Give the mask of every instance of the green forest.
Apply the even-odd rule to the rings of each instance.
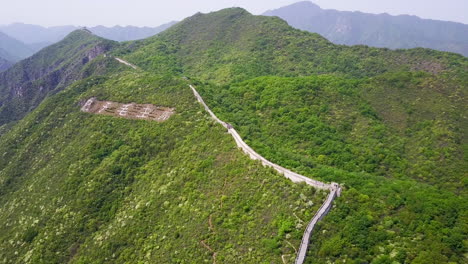
[[[268,263],[277,261],[278,255],[285,254],[293,258],[294,248],[300,241],[304,227],[327,194],[305,185],[294,184],[276,173],[251,160],[236,148],[235,144],[223,128],[212,121],[198,104],[184,82],[170,77],[160,77],[149,74],[127,72],[106,77],[88,79],[73,85],[62,92],[49,98],[37,109],[1,138],[1,202],[0,259],[24,263],[134,263],[136,259],[142,263],[200,263],[210,261],[216,252],[218,262]],[[79,111],[78,103],[92,95],[105,100],[141,102],[175,106],[177,113],[166,123],[131,120],[87,114]],[[213,252],[202,246],[204,242]]]
[[[403,109],[412,106],[400,101],[398,105],[384,107],[398,110],[390,113],[382,113],[377,102],[375,108],[367,98],[375,98],[374,93],[381,93],[380,89],[372,90],[375,84],[383,85],[396,76],[410,78],[400,90],[411,92],[412,86],[430,78],[424,73],[397,73],[379,77],[374,80],[353,80],[329,76],[303,77],[295,78],[263,77],[229,86],[204,86],[202,93],[222,119],[234,125],[250,145],[266,158],[312,178],[341,183],[346,189],[334,208],[320,225],[317,235],[312,238],[311,256],[316,256],[325,263],[329,260],[356,263],[435,263],[460,262],[465,246],[467,216],[466,195],[463,191],[466,183],[466,165],[460,144],[463,140],[463,131],[449,128],[459,127],[461,102],[457,110],[438,116],[437,104],[431,104],[432,111],[417,107],[412,111]],[[310,263],[322,263],[315,258],[309,258]],[[405,120],[401,120],[400,108],[404,110]],[[440,98],[430,98],[442,103],[449,103]],[[424,120],[423,114],[436,120]],[[454,89],[453,93],[461,92]]]
[[[197,14],[148,39],[121,43],[109,41],[80,30],[0,74],[0,223],[0,263],[293,263],[305,228],[328,194],[304,184],[295,184],[273,170],[253,161],[239,149],[224,127],[214,122],[195,98],[188,85],[193,83],[218,118],[231,123],[250,146],[269,160],[313,179],[341,184],[343,191],[330,212],[318,225],[310,241],[306,263],[438,264],[466,262],[468,222],[467,183],[467,106],[468,61],[464,56],[425,49],[393,50],[366,47],[334,45],[321,36],[291,28],[280,18],[255,16],[238,7],[207,14]],[[175,114],[162,123],[83,113],[79,110],[90,97],[122,103],[151,104],[175,109]],[[138,66],[136,70],[116,62],[116,56]]]

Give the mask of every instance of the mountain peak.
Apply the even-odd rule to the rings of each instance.
[[[273,15],[274,16],[278,14],[276,13],[283,11],[299,13],[308,13],[306,14],[314,13],[322,11],[322,10],[319,6],[312,2],[308,1],[301,1],[278,9],[270,10],[266,11],[263,15],[271,16]]]
[[[266,12],[264,15],[269,16],[276,16],[287,21],[289,25],[302,30],[305,30],[322,35],[335,44],[354,45],[366,45],[376,47],[384,47],[392,49],[402,49],[422,47],[459,53],[467,56],[468,52],[468,35],[466,34],[468,26],[463,24],[450,22],[421,19],[415,16],[403,15],[397,16],[393,16],[386,13],[380,14],[373,14],[356,11],[341,11],[330,9],[323,9],[311,2],[304,1]]]
[[[290,5],[290,6],[297,7],[316,8],[321,9],[318,5],[310,1],[301,1]]]
[[[214,16],[233,17],[248,15],[251,15],[248,11],[243,8],[237,7],[230,7],[232,8],[227,8],[216,11],[215,11],[208,13],[203,13],[199,12],[192,16],[188,18],[187,19],[191,20],[192,19],[204,16]]]
[[[64,40],[71,39],[71,40],[82,39],[96,38],[100,38],[92,33],[89,29],[85,28],[80,28],[82,29],[77,29],[65,36]]]

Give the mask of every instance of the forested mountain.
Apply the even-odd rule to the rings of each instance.
[[[74,32],[63,41],[51,46],[0,75],[2,106],[0,117],[7,126],[0,128],[0,222],[0,258],[8,263],[258,263],[292,263],[304,229],[323,201],[326,193],[301,184],[294,184],[242,153],[222,127],[215,123],[197,102],[188,85],[194,84],[217,114],[238,129],[249,145],[272,161],[312,178],[342,184],[344,192],[313,234],[307,261],[317,263],[462,263],[466,249],[468,215],[464,158],[466,146],[466,92],[468,80],[468,59],[460,55],[426,49],[392,50],[367,47],[335,45],[319,35],[295,29],[277,17],[254,16],[239,7],[208,14],[197,14],[148,39],[123,43],[107,41],[83,31]],[[81,113],[80,108],[91,97],[122,103],[151,104],[175,109],[175,114],[163,123]],[[22,82],[49,76],[47,65],[59,65],[60,74],[55,77],[64,85],[40,85],[33,82],[26,91]],[[136,65],[138,69],[116,64],[115,56]],[[35,100],[14,101],[31,93]],[[44,93],[41,86],[54,92]]]
[[[17,40],[1,32],[0,33],[0,58],[13,62],[16,62],[27,57],[28,57],[34,53],[35,52],[26,45],[20,41]]]
[[[263,15],[272,16],[277,16],[285,20],[292,26],[296,28],[320,34],[334,43],[338,44],[353,45],[357,45],[361,44],[376,47],[384,47],[394,49],[424,47],[443,51],[447,51],[459,53],[468,56],[468,25],[458,23],[425,19],[407,15],[393,16],[386,14],[370,14],[359,12],[354,12],[331,10],[325,10],[309,1],[303,1],[274,10],[267,11]]]
[[[75,81],[93,75],[98,74],[101,69],[96,65],[91,64],[93,68],[89,69],[91,63],[95,58],[109,50],[115,43],[95,36],[83,30],[77,30],[60,42],[42,50],[31,57],[18,63],[8,70],[4,72],[0,73],[0,126],[12,121],[19,120],[26,114],[33,109],[50,93],[56,93]]]

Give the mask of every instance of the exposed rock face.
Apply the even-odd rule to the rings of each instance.
[[[22,118],[25,114],[33,109],[50,93],[56,93],[73,82],[88,76],[81,71],[97,57],[105,53],[113,47],[113,42],[102,39],[82,30],[79,30],[72,33],[61,42],[47,48],[0,74],[0,125]],[[70,54],[67,61],[64,56],[56,56],[61,52]],[[62,46],[67,48],[67,50],[61,50]]]
[[[98,56],[107,52],[107,48],[102,45],[98,45],[93,47],[85,54],[90,62],[92,60],[94,59]]]

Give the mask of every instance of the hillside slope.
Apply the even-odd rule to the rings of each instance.
[[[424,47],[444,51],[448,51],[462,54],[468,57],[468,25],[458,23],[425,19],[421,19],[417,17],[405,15],[399,16],[391,16],[387,14],[370,14],[358,12],[352,12],[332,10],[324,10],[311,2],[306,1],[300,2],[274,10],[267,11],[263,15],[270,16],[277,16],[285,20],[292,26],[296,28],[320,34],[335,44],[356,45],[361,44],[376,47],[384,47],[394,49]]]
[[[320,205],[326,195],[307,186],[295,184],[245,156],[222,127],[214,123],[197,102],[186,83],[179,78],[160,77],[145,73],[123,72],[106,77],[86,79],[47,99],[35,110],[0,139],[0,152],[4,153],[0,162],[0,219],[4,223],[0,228],[0,258],[9,262],[34,263],[121,263],[134,262],[163,263],[212,262],[214,257],[218,263],[241,263],[280,262],[282,253],[294,259],[293,245],[298,246],[305,222]],[[120,102],[149,103],[176,108],[176,114],[163,123],[123,119],[80,112],[80,103],[91,97]]]
[[[350,188],[344,195],[349,202],[337,206],[321,226],[323,233],[319,230],[312,239],[310,258],[317,263],[343,261],[361,263],[388,261],[423,263],[459,262],[463,257],[463,237],[466,232],[464,224],[467,218],[463,201],[466,197],[465,163],[464,152],[466,148],[466,90],[468,62],[463,56],[424,49],[400,50],[396,51],[359,46],[349,47],[332,44],[318,35],[293,29],[277,18],[252,16],[244,10],[235,8],[207,14],[198,14],[183,21],[156,37],[128,44],[114,52],[142,68],[154,72],[170,72],[193,79],[207,102],[221,118],[234,125],[248,142],[265,157],[310,177],[343,183]],[[311,76],[310,80],[297,77],[329,73],[329,80]],[[293,78],[254,78],[265,75],[273,75]],[[447,233],[436,231],[437,226],[446,228]]]
[[[49,93],[54,93],[64,88],[76,80],[86,77],[90,74],[98,74],[98,71],[87,72],[86,67],[96,58],[107,51],[116,44],[110,41],[95,36],[82,30],[79,30],[72,33],[62,41],[45,49],[31,57],[18,63],[8,70],[4,72],[0,73],[0,126],[12,121],[19,120],[38,105]]]
[[[47,94],[40,105],[16,123],[11,123],[0,138],[0,220],[5,224],[0,227],[0,259],[13,263],[205,263],[291,263],[306,225],[323,201],[326,194],[303,185],[296,185],[244,155],[223,128],[212,121],[190,91],[189,84],[194,84],[219,117],[233,125],[256,151],[280,165],[312,178],[343,184],[343,195],[313,233],[307,261],[315,263],[462,263],[465,257],[468,215],[465,170],[466,91],[468,80],[468,60],[460,55],[422,49],[394,51],[361,46],[351,47],[335,45],[318,35],[294,29],[278,18],[254,16],[242,9],[234,8],[189,17],[156,37],[118,45],[110,41],[106,57],[101,56],[87,64],[70,68],[70,85],[60,91]],[[83,113],[79,109],[91,97],[126,104],[133,102],[174,108],[175,114],[162,123]],[[80,61],[85,52],[70,58],[68,52],[57,52],[75,47],[75,40],[49,48],[59,61]],[[23,67],[2,76],[11,83],[18,76],[40,75],[35,67]],[[92,46],[103,40],[82,31],[72,34]],[[127,60],[138,67],[117,66],[115,57]],[[44,57],[32,56],[30,65],[40,65]]]
[[[438,73],[459,65],[464,60],[462,56],[453,54],[420,49],[394,51],[360,46],[351,47],[335,45],[319,35],[293,29],[280,18],[255,16],[240,8],[231,8],[208,14],[198,14],[186,19],[158,35],[154,37],[128,44],[116,53],[131,62],[151,71],[171,71],[175,73],[181,73],[201,79],[224,83],[244,80],[259,76],[271,75],[284,76],[305,76],[313,74],[333,73],[351,77],[362,77],[373,76],[390,71],[402,70]]]
[[[370,79],[356,79],[348,80],[331,76],[299,78],[283,78],[273,77],[256,79],[220,87],[214,85],[201,91],[222,118],[228,120],[240,128],[240,133],[252,142],[253,146],[270,159],[287,164],[296,170],[313,168],[318,164],[331,166],[352,172],[364,172],[394,178],[409,177],[436,185],[441,185],[456,190],[464,186],[464,162],[463,147],[467,145],[464,128],[468,126],[466,106],[466,86],[461,77],[457,79],[452,76],[433,76],[422,73],[407,73],[400,72],[386,74]]]

